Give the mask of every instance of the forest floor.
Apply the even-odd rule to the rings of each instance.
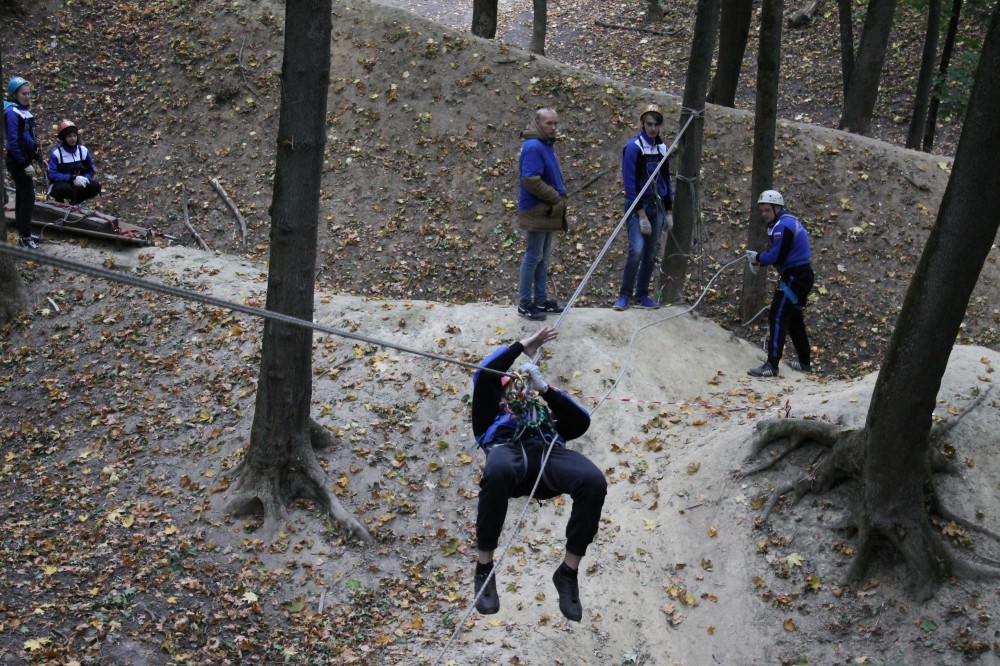
[[[580,578],[586,617],[578,626],[561,619],[548,578],[559,560],[568,501],[532,504],[500,571],[501,613],[485,619],[472,612],[455,642],[442,652],[471,602],[472,540],[480,453],[470,449],[466,371],[330,336],[316,336],[313,415],[339,442],[320,455],[336,494],[377,536],[374,548],[355,545],[301,502],[273,544],[254,537],[258,522],[225,515],[229,475],[247,443],[255,396],[260,324],[249,317],[133,290],[28,262],[20,267],[32,304],[0,338],[0,664],[433,664],[711,664],[961,664],[1000,658],[997,585],[955,579],[924,605],[907,597],[905,571],[893,563],[878,564],[860,586],[845,584],[854,537],[840,527],[851,517],[853,483],[778,510],[766,525],[757,519],[772,488],[811,468],[819,451],[808,449],[760,475],[737,480],[757,421],[787,415],[863,424],[876,368],[949,175],[950,157],[919,154],[800,121],[827,122],[832,93],[808,93],[809,104],[778,125],[778,179],[810,227],[819,278],[808,315],[819,373],[752,381],[744,371],[761,362],[762,327],[738,325],[739,270],[729,270],[707,289],[712,273],[742,254],[746,235],[752,114],[712,108],[706,120],[703,217],[690,278],[689,303],[708,290],[697,310],[611,311],[624,249],[618,241],[545,357],[546,376],[595,411],[593,429],[575,444],[605,470],[610,483],[601,529]],[[522,248],[510,221],[519,131],[542,103],[561,109],[563,137],[558,146],[571,192],[573,231],[558,240],[551,287],[559,299],[571,293],[621,214],[616,162],[642,102],[655,99],[677,117],[681,56],[670,56],[671,69],[617,70],[636,57],[593,35],[577,40],[609,66],[597,74],[526,54],[514,45],[478,40],[390,7],[336,0],[316,321],[472,362],[533,330],[510,306]],[[182,186],[190,196],[191,220],[214,251],[161,242],[155,249],[121,249],[49,235],[41,250],[257,306],[264,304],[283,3],[208,0],[149,3],[44,0],[26,7],[6,71],[30,72],[43,136],[64,115],[78,121],[107,186],[99,207],[193,242],[181,223]],[[952,430],[948,452],[962,473],[939,480],[949,506],[988,529],[1000,530],[1000,464],[994,454],[1000,415],[993,395]],[[990,256],[940,393],[936,418],[951,419],[991,382],[998,363],[996,250]],[[955,525],[938,525],[955,549],[998,559],[996,545]],[[209,181],[216,176],[232,195],[251,226],[245,250]],[[820,61],[808,51],[831,31],[828,16],[788,44],[794,59]],[[572,25],[566,14],[589,3],[558,3],[550,11],[553,58]],[[656,92],[623,85],[613,78],[672,82]],[[691,4],[677,6],[670,20],[691,26]],[[580,35],[592,34],[595,14],[574,19]],[[524,504],[512,501],[504,542]],[[522,14],[505,4],[502,30]],[[942,129],[943,145],[955,140],[957,124]]]

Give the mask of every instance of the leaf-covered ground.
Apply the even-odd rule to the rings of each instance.
[[[410,663],[433,660],[467,605],[477,457],[467,450],[466,375],[377,348],[318,338],[314,414],[342,443],[323,457],[343,502],[357,510],[381,542],[368,551],[347,543],[303,506],[274,545],[255,540],[255,521],[232,521],[221,512],[230,470],[246,441],[255,394],[258,321],[29,265],[32,307],[3,333],[0,418],[3,542],[0,663]],[[953,663],[994,650],[995,590],[955,584],[927,609],[910,609],[892,569],[859,591],[840,586],[851,544],[800,526],[847,510],[844,496],[819,501],[766,535],[753,531],[754,516],[773,479],[759,479],[743,488],[728,480],[752,421],[790,399],[797,415],[863,415],[865,383],[841,385],[834,377],[862,375],[877,363],[947,179],[949,159],[895,151],[889,145],[790,122],[779,125],[779,181],[813,235],[820,278],[810,317],[821,385],[795,375],[761,385],[742,376],[760,355],[714,327],[657,332],[618,395],[667,403],[605,406],[584,446],[615,483],[584,587],[589,616],[581,628],[562,623],[546,581],[559,552],[566,507],[557,503],[534,510],[501,584],[506,611],[463,636],[454,663],[551,663],[551,654],[567,654],[567,663],[709,663],[704,650],[735,663],[845,663]],[[564,138],[559,145],[574,210],[574,230],[557,242],[552,291],[562,299],[571,292],[620,216],[618,157],[642,101],[657,98],[677,118],[679,86],[651,94],[363,2],[337,3],[321,231],[320,315],[327,322],[472,360],[527,330],[509,307],[523,248],[511,222],[519,131],[541,103],[560,108]],[[106,189],[100,207],[193,243],[181,224],[181,189],[189,191],[192,222],[216,251],[240,252],[231,216],[208,182],[218,177],[248,220],[251,240],[244,261],[164,247],[148,254],[54,241],[45,249],[262,305],[284,8],[279,3],[46,1],[14,16],[5,68],[33,79],[43,139],[62,116],[73,117],[96,156]],[[749,201],[750,114],[712,109],[707,121],[702,228],[692,267],[692,299],[719,266],[741,254]],[[628,339],[645,312],[611,313],[624,247],[617,244],[580,302],[587,307],[549,359],[552,375],[586,399],[600,397],[625,365]],[[953,483],[970,515],[997,516],[988,419],[956,446],[970,472]],[[995,346],[996,268],[991,255],[960,341]],[[722,275],[700,311],[760,347],[763,331],[737,327],[738,273]],[[997,363],[991,352],[971,352],[941,411],[954,414]],[[632,60],[637,35],[580,39],[614,77]],[[575,2],[554,5],[552,35],[569,34]],[[629,23],[633,9],[608,3],[595,10],[608,22]],[[821,94],[811,93],[802,120],[826,120]],[[830,27],[820,22],[802,42],[813,46]],[[941,527],[960,547],[971,537],[946,525]],[[593,14],[577,19],[577,31],[593,30]],[[680,4],[671,20],[694,21]]]

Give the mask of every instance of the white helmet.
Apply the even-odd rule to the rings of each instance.
[[[757,203],[760,204],[762,203],[776,205],[783,208],[784,206],[784,201],[781,193],[775,190],[765,190],[760,195]]]

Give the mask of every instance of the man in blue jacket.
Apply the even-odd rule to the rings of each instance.
[[[547,313],[560,313],[564,309],[547,296],[547,268],[551,252],[554,232],[568,230],[566,200],[566,191],[554,146],[558,128],[558,116],[555,110],[543,107],[536,112],[533,121],[521,134],[523,141],[519,157],[519,172],[518,225],[526,234],[526,250],[520,271],[518,314],[530,320],[544,320]]]
[[[811,372],[810,346],[802,312],[814,282],[814,274],[811,264],[811,251],[807,233],[801,222],[785,208],[782,195],[776,190],[765,190],[758,198],[758,207],[762,220],[768,227],[771,244],[767,251],[759,253],[751,251],[747,253],[752,265],[774,265],[780,276],[769,311],[769,333],[767,341],[767,361],[762,366],[747,371],[753,377],[773,377],[779,374],[778,365],[781,358],[786,336],[790,336],[798,358],[785,363],[791,368],[804,372]]]
[[[522,352],[532,359],[544,343],[557,338],[557,330],[546,326],[533,335],[507,347],[501,347],[486,358],[473,377],[472,422],[476,443],[487,453],[486,464],[480,484],[476,529],[478,558],[474,580],[477,610],[484,615],[500,611],[492,557],[502,531],[510,498],[527,496],[538,482],[533,497],[542,501],[568,492],[572,499],[572,510],[566,529],[565,558],[551,577],[558,593],[560,611],[568,620],[580,622],[582,614],[577,577],[580,563],[597,532],[608,484],[602,471],[581,453],[566,447],[566,441],[582,436],[590,426],[590,414],[563,392],[547,384],[537,366],[528,362],[520,369],[524,383],[504,375]],[[549,454],[543,470],[541,464],[548,450]]]
[[[31,100],[31,84],[22,77],[13,77],[8,84],[8,92],[9,104],[5,104],[4,113],[4,124],[6,147],[6,167],[14,182],[15,188],[15,223],[20,236],[19,246],[36,250],[36,244],[31,232],[31,222],[35,199],[34,182],[35,169],[32,163],[38,159],[35,126],[35,119],[30,110]]]
[[[660,237],[665,225],[669,229],[672,225],[672,193],[669,180],[669,163],[666,159],[667,146],[659,135],[664,116],[657,105],[649,104],[640,111],[641,131],[627,143],[623,151],[622,164],[626,211],[636,203],[627,222],[629,248],[618,298],[612,307],[615,311],[625,311],[633,301],[638,308],[658,309],[659,305],[649,294],[649,285],[656,263]],[[656,176],[639,199],[638,194],[655,171]]]

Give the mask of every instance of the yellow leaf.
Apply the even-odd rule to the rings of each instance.
[[[646,518],[644,521],[644,530],[649,531],[653,531],[659,526],[656,520]]]
[[[281,604],[289,613],[298,613],[305,609],[305,598],[301,596]]]
[[[467,453],[463,453],[459,455],[459,460],[461,464],[470,464],[473,460],[473,456]]]
[[[687,465],[687,474],[694,474],[698,472],[700,468],[700,463],[696,462],[692,462]]]
[[[48,565],[43,568],[45,575],[52,575],[58,572],[58,566],[54,565]]]
[[[259,597],[254,593],[250,591],[246,591],[242,596],[242,600],[249,604],[257,603]]]
[[[783,626],[784,630],[788,632],[793,632],[797,630],[797,626],[793,619],[789,618],[784,621]]]
[[[711,539],[712,538],[716,537],[718,533],[718,531],[717,527],[713,525],[714,526],[710,526],[707,532]]]
[[[785,558],[785,562],[790,566],[795,567],[801,567],[803,563],[803,557],[798,553],[796,552],[789,555]]]
[[[128,515],[130,516],[125,516],[122,520],[122,525],[127,528],[132,526],[134,524],[135,520],[134,516]]]
[[[171,525],[163,530],[164,535],[172,535],[178,533],[178,527],[175,525]]]
[[[811,575],[806,577],[806,581],[810,588],[814,592],[820,590],[821,582],[819,577],[815,575]]]
[[[30,639],[24,642],[24,648],[29,651],[34,651],[39,650],[52,641],[47,638],[42,638],[40,639]]]

